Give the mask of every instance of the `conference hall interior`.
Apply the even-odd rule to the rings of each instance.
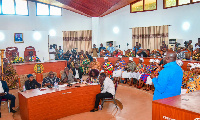
[[[200,28],[200,0],[0,0],[0,99],[0,120],[200,120],[200,115]]]

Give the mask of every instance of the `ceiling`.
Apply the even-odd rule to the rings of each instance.
[[[84,15],[88,17],[102,17],[111,13],[125,6],[130,4],[130,3],[139,1],[141,0],[28,0],[31,1],[36,1],[48,4],[53,5],[64,8],[65,9],[78,13],[82,15]]]

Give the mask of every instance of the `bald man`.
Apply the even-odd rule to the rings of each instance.
[[[165,58],[163,59],[164,69],[160,71],[159,76],[156,78],[154,74],[151,74],[151,76],[155,89],[153,99],[154,100],[162,99],[179,95],[181,94],[181,89],[183,74],[183,72],[180,66],[177,65],[176,60],[176,53],[173,51],[168,51]]]

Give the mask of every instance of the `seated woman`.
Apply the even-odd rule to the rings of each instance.
[[[158,59],[156,60],[154,60],[154,66],[152,70],[151,69],[151,74],[155,74],[156,78],[157,77],[160,70],[160,65],[159,67],[160,61]],[[153,85],[152,80],[150,76],[148,76],[147,79],[146,84],[146,88],[144,90],[148,91],[151,90],[151,86]]]
[[[35,89],[35,87],[36,85],[39,89],[41,86],[40,82],[39,84],[34,78],[33,80],[33,76],[34,75],[30,74],[26,76],[29,78],[27,79],[29,80],[25,81],[25,86],[26,90]]]
[[[58,84],[62,84],[61,83],[60,79],[56,77],[52,71],[50,71],[48,76],[43,79],[42,86],[45,86],[50,87],[55,85],[53,84],[57,82]]]
[[[64,83],[70,83],[74,82],[74,76],[72,72],[73,71],[69,72],[69,68],[67,66],[64,70],[64,72],[61,77],[61,82]]]
[[[194,77],[189,79],[189,81],[187,87],[187,93],[193,92],[199,90],[200,90],[200,64],[196,64],[195,67],[194,71],[195,73]]]
[[[144,73],[140,76],[139,83],[137,87],[139,89],[141,89],[143,86],[145,82],[146,84],[147,78],[149,76],[148,71],[149,70],[145,69]]]
[[[93,62],[90,63],[91,70],[92,69],[96,69],[100,71],[101,67],[99,62],[97,61],[96,57],[93,57]]]
[[[89,77],[87,78],[87,82],[92,83],[98,83],[99,85],[99,71],[96,69],[91,69],[91,71],[89,73]]]
[[[194,74],[192,70],[190,68],[195,65],[191,63],[188,63],[187,66],[187,71],[184,71],[183,73],[182,86],[183,89],[187,89],[187,83],[189,82],[189,78],[193,78]]]

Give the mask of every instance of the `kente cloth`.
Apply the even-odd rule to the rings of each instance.
[[[140,62],[136,68],[136,72],[137,70],[140,74],[144,73],[145,68],[145,64],[141,63],[140,65]]]
[[[182,86],[187,86],[188,81],[189,83],[189,78],[193,78],[194,74],[192,71],[184,71],[183,74]]]
[[[155,66],[156,65],[147,65],[146,69],[148,74],[151,74]]]
[[[140,79],[143,81],[144,81],[145,84],[147,80],[147,77],[150,75],[145,73],[141,75]]]
[[[193,78],[190,78],[188,83],[187,84],[187,93],[193,92],[199,90],[200,90],[200,75],[196,75],[198,76],[194,76]]]
[[[113,71],[113,64],[110,62],[106,62],[106,64],[105,62],[103,66],[105,71],[105,72],[110,75],[112,75]]]

